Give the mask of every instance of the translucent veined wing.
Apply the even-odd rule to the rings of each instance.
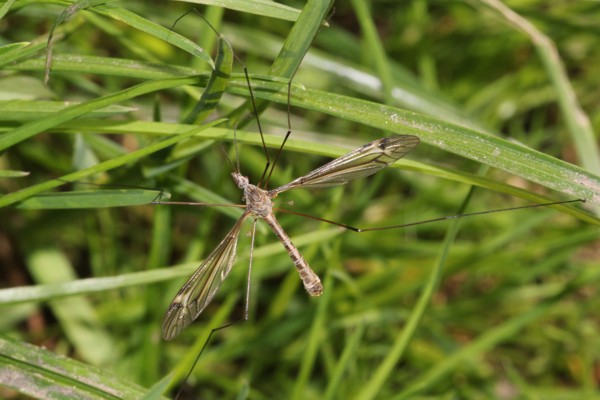
[[[373,174],[400,159],[415,147],[420,141],[418,137],[410,135],[396,135],[373,141],[345,155],[334,160],[291,182],[270,191],[273,197],[281,192],[298,187],[317,188],[344,184],[351,180],[362,178]]]
[[[238,236],[243,222],[251,214],[246,211],[216,248],[212,251],[177,294],[168,308],[162,327],[162,335],[165,340],[171,340],[181,333],[184,328],[191,324],[212,300],[215,294],[230,271],[235,259]]]

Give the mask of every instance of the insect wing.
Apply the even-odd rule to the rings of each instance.
[[[343,156],[336,159],[289,183],[270,191],[274,195],[296,187],[317,188],[344,184],[352,180],[362,178],[373,174],[403,157],[419,143],[419,138],[411,135],[397,135],[373,141]]]
[[[162,335],[165,340],[170,340],[179,335],[184,328],[191,324],[211,301],[224,280],[230,271],[235,259],[238,238],[242,224],[249,214],[244,213],[227,235],[203,262],[176,295],[168,309],[162,327]]]

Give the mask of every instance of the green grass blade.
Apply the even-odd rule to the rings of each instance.
[[[303,90],[292,88],[291,105],[302,107],[360,123],[374,128],[400,134],[413,134],[418,136],[421,141],[486,165],[503,170],[563,193],[571,198],[580,198],[595,204],[600,204],[600,178],[589,171],[534,150],[485,133],[466,128],[400,109],[354,98],[309,89]],[[287,103],[286,89],[282,88],[276,93],[275,84],[267,90],[266,87],[254,88],[256,96],[283,104]],[[230,89],[237,93],[248,93],[239,87]]]
[[[568,77],[562,60],[554,43],[530,22],[513,11],[499,0],[479,0],[484,4],[498,13],[505,22],[519,30],[530,38],[537,50],[540,58],[552,83],[558,94],[558,99],[561,109],[578,152],[582,165],[588,170],[600,176],[600,152],[597,145],[597,140],[588,117],[579,104],[576,94]]]
[[[50,308],[59,321],[62,328],[78,353],[85,360],[97,366],[111,362],[116,354],[111,350],[116,347],[111,337],[102,324],[91,303],[86,298],[69,298],[50,301]],[[55,248],[47,247],[46,248],[32,249],[28,252],[27,262],[29,271],[39,285],[73,281],[77,277],[73,267],[65,256]]]
[[[552,307],[566,295],[572,292],[581,282],[578,283],[568,284],[557,293],[549,297],[539,304],[496,327],[490,329],[470,344],[470,345],[463,348],[444,361],[422,375],[418,382],[413,383],[404,388],[400,394],[394,399],[396,400],[412,398],[415,395],[425,389],[430,388],[435,385],[438,380],[447,375],[464,363],[480,357],[484,352],[493,348],[506,339],[515,337],[519,331],[536,320],[542,317],[550,311]]]
[[[30,197],[19,203],[17,207],[21,209],[77,209],[94,208],[121,207],[147,204],[160,199],[165,199],[162,192],[158,190],[130,189],[116,189],[112,190],[99,190],[77,191],[54,193],[46,193]]]
[[[194,84],[198,83],[197,78],[191,77],[186,78],[178,78],[159,81],[145,82],[128,89],[77,105],[71,106],[56,114],[26,124],[4,134],[0,138],[0,150],[4,150],[20,142],[58,125],[76,118],[96,110],[110,105],[146,94],[170,88],[188,84]]]
[[[184,120],[183,122],[199,124],[205,120],[216,108],[220,101],[229,81],[231,75],[233,64],[233,51],[228,41],[222,37],[219,36],[215,68],[211,74],[208,84],[199,101],[191,112]]]
[[[0,8],[0,19],[4,18],[4,17],[16,0],[7,0]]]
[[[80,279],[74,281],[31,286],[25,286],[2,289],[0,291],[0,306],[13,305],[28,302],[38,302],[78,295],[95,293],[129,287],[140,286],[180,278],[188,278],[198,267],[200,261],[195,261],[176,266],[147,271],[128,273],[123,273],[118,276]],[[294,243],[300,248],[309,244],[330,240],[341,233],[340,229],[335,228],[327,230],[322,230],[318,232],[292,237]],[[255,249],[255,258],[259,259],[285,253],[280,243],[277,242]],[[240,254],[236,262],[243,263],[249,256]],[[259,278],[272,271],[256,271],[255,275]]]
[[[187,52],[197,58],[208,63],[214,69],[215,65],[211,57],[199,46],[187,38],[170,29],[165,28],[126,9],[113,7],[110,4],[106,5],[100,5],[93,8],[101,14],[127,24],[139,30],[155,37],[163,40]]]
[[[0,170],[0,177],[5,178],[15,178],[24,177],[29,175],[29,172],[25,171],[5,170]]]
[[[358,394],[353,398],[360,399],[373,399],[380,393],[386,381],[392,373],[396,366],[402,358],[411,340],[419,327],[420,323],[424,316],[440,283],[443,271],[446,266],[450,250],[453,245],[460,226],[460,220],[454,220],[449,226],[441,248],[439,258],[430,273],[426,283],[419,297],[418,301],[415,305],[403,330],[391,347],[390,351]],[[463,213],[473,193],[473,188],[471,188],[457,214]]]
[[[188,131],[179,135],[158,142],[136,151],[104,162],[86,169],[65,175],[58,179],[50,180],[10,194],[0,198],[0,208],[25,199],[33,195],[53,188],[61,185],[67,182],[73,182],[98,173],[106,171],[147,156],[162,149],[169,147],[185,139],[195,135],[199,132],[221,122],[221,119],[208,124]]]
[[[354,8],[360,24],[362,33],[364,37],[365,44],[373,53],[373,58],[372,62],[375,66],[378,76],[382,84],[382,91],[386,104],[392,104],[393,100],[392,92],[393,86],[392,73],[383,45],[380,40],[372,17],[370,14],[367,2],[364,0],[352,0],[352,4]]]
[[[76,398],[97,399],[127,399],[140,398],[147,390],[127,380],[123,380],[118,376],[107,373],[105,369],[94,367],[54,353],[45,349],[4,337],[0,337],[0,383],[3,387],[10,388],[34,398],[57,399],[72,399]]]
[[[38,100],[34,101],[26,100],[10,100],[6,101],[0,101],[0,121],[30,121],[50,116],[61,112],[70,106],[76,105],[78,103],[65,104],[65,102],[51,101],[42,101]],[[126,114],[134,111],[134,108],[117,105],[112,105],[107,107],[95,110],[85,114],[84,118],[103,118]]]
[[[343,381],[344,375],[350,368],[350,365],[356,362],[357,355],[360,347],[360,343],[365,331],[365,323],[359,323],[345,345],[344,350],[335,367],[332,377],[329,381],[326,391],[323,397],[324,400],[332,400],[338,398],[339,388]]]
[[[302,11],[288,34],[278,55],[271,66],[269,74],[282,78],[292,79],[309,48],[314,38],[321,26],[333,4],[332,0],[308,0]],[[266,108],[269,103],[262,101],[256,101],[255,104],[258,114],[261,114]],[[245,105],[239,108],[240,112],[254,107],[248,100]],[[241,128],[252,118],[250,117],[245,121],[240,124]],[[232,118],[232,120],[237,120],[237,118]]]
[[[59,54],[53,57],[52,64],[52,71],[55,73],[86,73],[111,76],[129,77],[138,79],[155,80],[204,74],[207,75],[206,72],[185,66],[172,65],[140,60],[135,60],[120,58],[103,57],[82,55]],[[21,71],[41,71],[44,67],[44,60],[40,58],[31,58],[11,65],[10,69]]]
[[[327,289],[319,299],[315,316],[312,322],[310,332],[308,338],[308,342],[303,355],[299,373],[295,380],[292,390],[290,398],[296,400],[304,398],[309,384],[310,377],[315,368],[315,363],[320,345],[323,340],[322,333],[328,323],[327,318],[327,309],[331,304],[331,294],[333,291],[333,280],[329,272],[325,278],[323,284]]]
[[[291,79],[298,68],[304,56],[307,52],[314,38],[321,26],[334,2],[327,0],[308,0],[296,22],[288,34],[281,50],[271,67],[270,74],[281,77]]]
[[[300,11],[292,7],[266,0],[247,0],[243,1],[229,0],[176,0],[190,3],[201,4],[220,7],[262,16],[291,21],[294,21],[299,17]]]

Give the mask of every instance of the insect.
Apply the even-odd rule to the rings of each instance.
[[[252,234],[253,239],[257,220],[262,219],[270,226],[289,254],[298,272],[306,290],[312,296],[320,296],[324,289],[319,278],[304,259],[278,222],[273,211],[273,200],[281,193],[294,188],[320,188],[345,184],[350,181],[371,175],[393,163],[404,156],[419,144],[419,138],[411,135],[396,135],[373,141],[312,171],[280,187],[270,190],[263,189],[257,185],[250,184],[248,179],[238,171],[232,173],[233,179],[238,187],[243,190],[246,207],[244,212],[227,235],[209,255],[179,291],[169,306],[162,327],[163,339],[170,340],[177,336],[200,315],[213,298],[230,271],[235,261],[237,242],[243,222],[250,217],[254,219]]]

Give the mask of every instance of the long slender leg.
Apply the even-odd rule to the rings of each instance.
[[[253,222],[251,237],[251,244],[249,262],[248,272],[247,279],[247,283],[245,300],[244,311],[244,321],[248,320],[249,314],[250,291],[251,287],[251,277],[253,257],[254,252],[255,238],[257,219],[255,218]]]

